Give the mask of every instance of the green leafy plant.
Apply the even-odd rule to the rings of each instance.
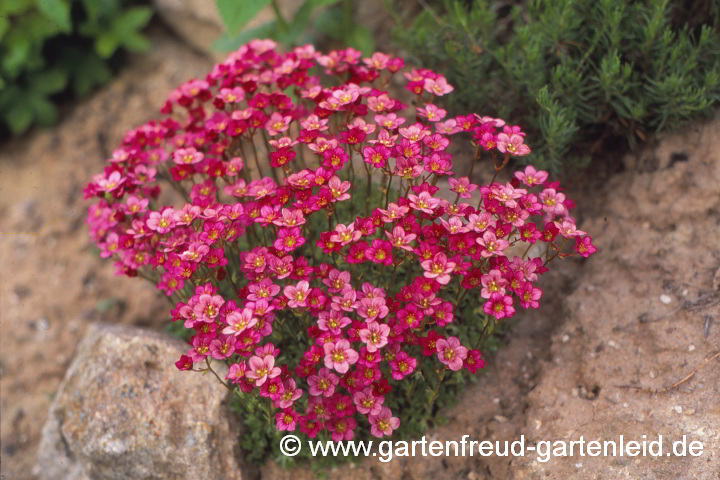
[[[356,4],[351,0],[305,0],[290,18],[286,18],[276,0],[258,0],[248,1],[226,0],[216,0],[217,9],[225,24],[227,32],[215,42],[214,49],[225,52],[233,50],[254,38],[270,38],[286,45],[294,45],[317,42],[322,37],[338,41],[344,46],[350,46],[368,54],[375,50],[371,31],[356,22],[354,16]],[[262,10],[268,6],[272,8],[275,18],[253,28],[245,29],[246,25]]]
[[[720,97],[720,40],[717,32],[720,4],[717,0],[698,2],[692,10],[681,0],[626,1],[622,0],[532,0],[518,6],[503,0],[447,0],[411,2],[415,9],[404,7],[409,2],[386,2],[398,25],[393,35],[400,46],[409,50],[418,63],[434,68],[443,67],[449,80],[458,90],[448,105],[453,109],[472,109],[486,115],[509,117],[528,127],[528,141],[535,146],[533,155],[522,159],[558,172],[567,167],[585,165],[602,147],[619,141],[631,147],[652,133],[677,127],[687,120],[710,113]]]
[[[25,132],[34,123],[43,126],[53,125],[57,118],[56,98],[67,91],[79,96],[85,95],[95,87],[106,83],[112,76],[111,61],[120,48],[136,52],[147,51],[150,42],[139,32],[148,24],[153,12],[148,6],[136,6],[137,2],[121,0],[4,0],[0,3],[0,121],[15,135]]]

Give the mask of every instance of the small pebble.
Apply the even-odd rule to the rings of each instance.
[[[495,398],[492,400],[494,404],[499,404],[500,402],[500,398]]]
[[[688,348],[689,351],[691,352],[695,350],[697,348],[693,345],[690,345]]]
[[[650,371],[649,374],[650,378],[653,379],[657,376],[656,375],[654,371]]]
[[[583,464],[581,463],[576,463],[575,466],[577,468],[582,468]]]
[[[508,418],[504,416],[500,415],[495,415],[494,418],[497,422],[502,423],[504,423],[508,421]]]
[[[619,348],[619,345],[615,342],[612,340],[608,341],[608,343],[609,347],[617,348],[615,349]]]
[[[688,294],[688,290],[686,289],[685,289],[682,291],[682,295],[685,296],[689,295]]]
[[[678,405],[673,407],[674,411],[679,414],[683,412],[683,408],[681,406]]]
[[[684,410],[684,414],[689,416],[694,414],[696,410],[697,409],[691,408]]]
[[[628,406],[628,403],[624,403],[621,405],[625,408],[628,408],[629,404]]]
[[[570,339],[569,335],[563,335],[562,340],[563,343],[567,343]]]
[[[470,471],[467,476],[468,480],[476,480],[478,477],[476,473],[474,471]]]
[[[672,303],[672,298],[669,296],[664,294],[660,296],[660,299],[662,303],[667,305],[668,304]]]

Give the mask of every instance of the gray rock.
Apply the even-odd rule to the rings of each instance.
[[[208,479],[239,479],[248,476],[240,461],[237,439],[240,433],[237,423],[227,408],[228,391],[213,377],[178,371],[173,364],[187,349],[183,343],[161,334],[141,329],[99,324],[91,327],[81,344],[50,409],[48,420],[43,430],[36,467],[33,472],[43,480]]]
[[[215,1],[209,0],[154,0],[155,9],[160,17],[183,41],[197,50],[209,55],[219,61],[225,56],[211,50],[211,44],[222,34],[224,29],[222,21],[215,7]]]

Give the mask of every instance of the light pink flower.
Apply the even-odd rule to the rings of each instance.
[[[433,279],[442,285],[447,285],[451,278],[450,274],[456,266],[456,262],[450,262],[444,253],[438,252],[432,259],[421,262],[421,266],[425,270],[424,277]]]
[[[269,378],[274,378],[281,374],[281,369],[275,366],[275,357],[271,355],[267,355],[262,358],[258,356],[252,356],[248,361],[248,366],[249,370],[245,373],[245,377],[254,380],[254,386],[262,386],[265,381]]]
[[[498,239],[494,233],[489,231],[486,231],[481,238],[477,238],[476,242],[481,246],[485,247],[481,253],[482,256],[486,258],[490,257],[494,255],[499,256],[504,256],[503,250],[509,246],[509,241],[502,239]]]
[[[515,177],[526,185],[530,187],[544,183],[548,177],[548,173],[544,171],[537,171],[532,165],[528,165],[523,172],[515,172]]]
[[[517,156],[522,156],[530,154],[531,150],[528,146],[524,144],[524,138],[517,134],[513,134],[510,136],[504,133],[500,133],[497,138],[497,149],[503,153],[508,153]]]
[[[346,339],[341,339],[334,343],[325,343],[323,347],[325,355],[324,359],[324,363],[326,367],[334,369],[340,373],[346,373],[351,365],[356,363],[358,359],[358,353],[350,347],[350,343]]]
[[[388,337],[390,333],[390,327],[385,324],[379,324],[373,321],[368,324],[367,328],[361,329],[358,333],[361,340],[363,342],[367,345],[367,350],[372,353],[388,344]]]
[[[240,312],[234,311],[227,315],[226,320],[228,326],[222,330],[223,334],[236,336],[246,329],[252,327],[257,323],[258,319],[253,316],[253,313],[250,309],[246,308]]]
[[[463,365],[463,360],[467,357],[468,349],[462,346],[458,338],[456,337],[448,337],[450,338],[437,340],[436,344],[437,358],[444,364],[453,371],[457,371],[461,369]]]
[[[302,280],[295,286],[289,285],[284,288],[283,293],[289,299],[288,304],[292,308],[305,307],[307,298],[309,294],[309,281]]]

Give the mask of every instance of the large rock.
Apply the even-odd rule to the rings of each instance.
[[[228,392],[214,377],[177,371],[172,363],[187,349],[182,343],[163,335],[142,329],[101,325],[93,325],[83,340],[51,407],[38,452],[38,463],[33,473],[46,480],[207,479],[242,479],[236,440],[240,432],[227,408]]]
[[[153,0],[156,10],[165,23],[187,43],[202,52],[212,54],[211,45],[222,33],[224,28],[222,20],[217,11],[214,0]]]

